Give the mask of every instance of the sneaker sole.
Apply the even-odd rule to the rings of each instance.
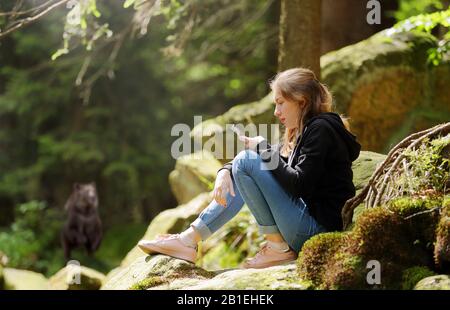
[[[149,249],[145,246],[141,245],[137,245],[140,250],[146,254],[150,254],[149,255],[157,253],[154,251]]]
[[[195,258],[193,261],[190,256],[184,255],[177,252],[173,250],[163,248],[153,245],[148,245],[143,249],[140,247],[145,253],[150,254],[156,254],[158,253],[170,256],[176,258],[188,261],[192,263],[195,263]]]
[[[145,253],[150,255],[153,254],[158,253],[152,250],[148,249],[147,249],[145,245],[141,245],[137,244],[138,248]],[[160,235],[159,239],[164,239],[171,235],[169,234],[163,234],[165,235]]]

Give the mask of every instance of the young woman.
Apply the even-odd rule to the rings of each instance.
[[[195,263],[198,241],[206,239],[236,215],[246,202],[267,241],[255,257],[245,260],[243,268],[263,268],[288,262],[295,260],[304,242],[314,235],[322,232],[342,230],[341,210],[346,200],[355,195],[355,188],[352,182],[351,164],[359,155],[361,147],[356,138],[349,130],[348,123],[337,114],[332,112],[332,99],[327,87],[318,81],[311,70],[303,68],[295,68],[278,73],[270,83],[274,95],[275,109],[274,114],[286,128],[282,143],[271,147],[263,137],[244,138],[246,149],[238,154],[231,162],[226,164],[218,172],[213,193],[214,199],[185,232],[178,234],[167,234],[158,236],[154,241],[141,240],[138,245],[147,254],[161,253]]]

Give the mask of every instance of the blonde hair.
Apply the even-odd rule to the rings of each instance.
[[[277,90],[284,98],[298,103],[304,101],[305,105],[298,116],[298,125],[296,128],[286,129],[283,135],[282,142],[281,155],[288,156],[295,146],[297,136],[303,132],[304,125],[308,119],[325,112],[332,112],[333,108],[333,102],[331,94],[327,86],[319,82],[312,70],[305,68],[293,68],[278,73],[277,75],[270,80],[269,85],[272,91]],[[347,118],[342,115],[340,115],[346,129],[350,132],[350,125]]]

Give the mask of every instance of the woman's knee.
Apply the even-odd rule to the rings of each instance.
[[[242,151],[237,154],[233,161],[232,168],[233,175],[239,171],[242,171],[249,172],[252,170],[255,165],[259,165],[260,159],[260,157],[258,153],[252,150],[247,149]]]

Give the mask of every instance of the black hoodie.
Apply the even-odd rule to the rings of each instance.
[[[313,117],[306,121],[302,134],[298,137],[293,151],[288,159],[280,155],[280,145],[272,146],[265,140],[258,144],[256,151],[260,154],[263,161],[279,162],[271,171],[276,179],[288,193],[295,197],[301,197],[306,204],[310,213],[316,220],[320,224],[330,231],[342,230],[342,222],[341,211],[346,200],[355,195],[355,188],[352,181],[353,175],[351,167],[353,161],[358,158],[361,146],[357,141],[355,136],[346,129],[339,115],[332,112],[325,112]],[[231,162],[225,164],[224,168],[231,170]]]

